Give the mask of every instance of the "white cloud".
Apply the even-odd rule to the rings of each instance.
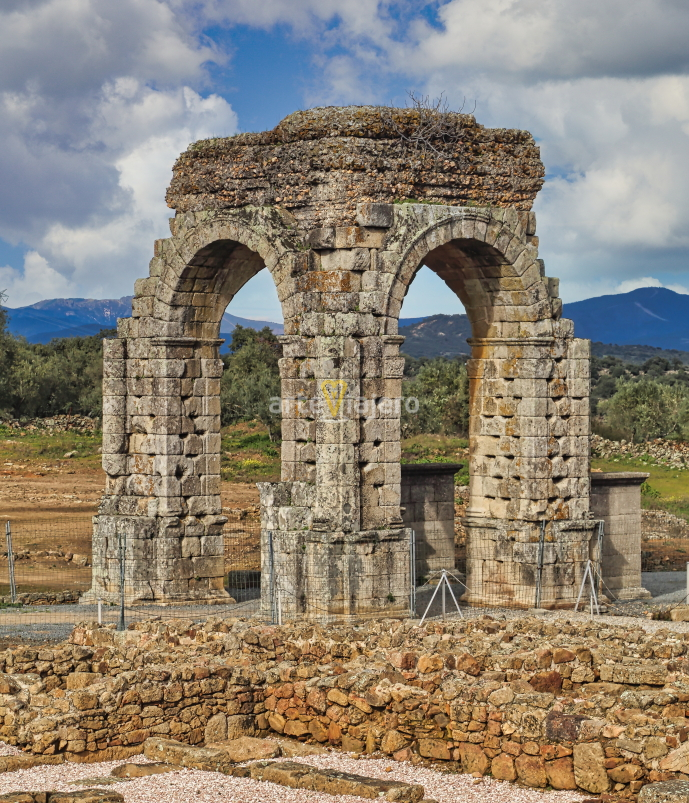
[[[290,26],[298,36],[310,37],[315,33],[336,39],[339,43],[354,44],[360,39],[370,41],[385,41],[393,32],[395,24],[387,9],[397,3],[377,0],[272,0],[202,0],[198,3],[190,3],[185,0],[172,0],[172,6],[181,10],[201,9],[205,19],[232,25],[244,24],[255,27],[268,28],[281,24]]]
[[[444,91],[456,108],[467,98],[470,109],[476,100],[476,119],[486,126],[529,129],[537,139],[549,177],[536,202],[542,251],[549,274],[560,276],[565,300],[607,292],[625,280],[654,273],[686,275],[689,271],[689,112],[689,6],[677,0],[641,0],[632,4],[617,0],[545,0],[448,0],[437,9],[437,24],[433,26],[416,14],[403,34],[378,40],[374,49],[360,40],[349,50],[365,48],[367,61],[337,54],[337,71],[323,71],[319,97],[335,104],[339,98],[351,103],[358,89],[365,98],[380,77],[379,102],[388,100],[385,79],[391,75],[434,97]]]
[[[0,236],[13,243],[27,242],[48,271],[33,289],[44,297],[65,291],[91,296],[128,293],[135,278],[145,274],[154,238],[167,235],[168,210],[163,199],[175,158],[194,139],[237,132],[237,119],[230,105],[218,95],[202,96],[193,87],[206,79],[204,63],[210,59],[223,60],[213,46],[195,36],[185,17],[160,0],[34,0],[29,4],[15,4],[0,11],[0,162]],[[28,285],[21,275],[11,277],[16,296],[26,296]],[[24,276],[32,263],[27,257]],[[53,274],[64,277],[62,285]]]
[[[174,158],[193,138],[234,133],[238,123],[228,102],[216,95],[204,96],[207,62],[226,58],[202,32],[210,25],[290,26],[294,36],[308,42],[313,52],[313,81],[305,93],[310,103],[385,102],[405,85],[436,95],[445,90],[454,105],[477,102],[476,117],[483,125],[528,128],[538,139],[549,178],[536,203],[542,251],[549,273],[560,276],[566,301],[659,276],[670,286],[687,284],[689,259],[689,6],[682,0],[474,0],[450,0],[426,4],[382,0],[154,0],[4,0],[0,14],[0,236],[16,244],[21,239],[46,260],[49,267],[85,295],[122,294],[135,276],[144,274],[154,237],[165,236],[168,212],[162,199]]]
[[[626,293],[638,289],[648,287],[664,287],[680,294],[689,294],[689,289],[682,285],[678,284],[664,284],[659,280],[653,277],[641,277],[639,278],[626,280],[617,285],[613,291],[615,293]]]
[[[216,95],[203,98],[187,87],[161,94],[127,80],[125,93],[116,87],[106,87],[101,112],[101,122],[114,151],[122,154],[112,162],[118,173],[118,187],[126,201],[110,214],[101,214],[84,224],[72,227],[57,222],[50,226],[42,239],[42,249],[58,264],[72,267],[72,277],[81,286],[91,286],[96,296],[120,294],[125,282],[132,287],[135,279],[146,274],[154,239],[169,235],[167,220],[174,213],[165,205],[164,192],[170,181],[172,165],[179,154],[192,141],[217,134],[236,131],[236,116],[227,103]]]
[[[569,0],[450,0],[438,9],[439,28],[417,21],[412,34],[418,45],[412,53],[407,53],[406,43],[392,51],[401,69],[406,65],[431,73],[448,68],[480,73],[502,80],[508,76],[523,82],[596,76],[639,76],[670,73],[689,68],[689,53],[686,44],[689,33],[689,7],[679,0],[578,0],[575,4]]]
[[[0,267],[0,288],[6,293],[8,306],[13,307],[29,305],[45,298],[67,296],[73,294],[75,288],[73,284],[62,275],[50,267],[46,259],[34,251],[30,251],[25,254],[23,272],[8,266]]]

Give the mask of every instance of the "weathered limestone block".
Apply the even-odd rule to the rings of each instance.
[[[372,799],[381,799],[403,803],[418,803],[424,796],[422,786],[391,780],[379,780],[340,771],[320,769],[296,762],[282,761],[284,762],[257,762],[251,766],[251,779],[266,781],[293,788],[298,788],[338,795],[350,795]]]
[[[454,474],[461,468],[461,464],[430,463],[426,464],[407,464],[402,466],[401,505],[404,509],[402,516],[405,526],[412,529],[415,535],[416,568],[417,578],[424,577],[443,569],[455,570],[454,493]]]
[[[640,472],[607,472],[591,474],[591,506],[595,516],[604,521],[604,534],[602,548],[602,571],[605,584],[617,600],[648,598],[651,594],[641,586],[641,515],[640,486],[650,475]]]
[[[574,774],[577,785],[587,791],[597,794],[605,792],[609,789],[610,782],[604,766],[605,756],[602,746],[598,743],[574,744]]]
[[[672,780],[658,783],[649,784],[643,787],[640,792],[638,797],[639,803],[689,803],[689,781],[683,780]]]
[[[153,737],[146,740],[144,744],[144,757],[157,762],[161,762],[191,769],[198,769],[208,771],[230,773],[233,762],[225,750],[195,747],[176,741],[157,737]]]

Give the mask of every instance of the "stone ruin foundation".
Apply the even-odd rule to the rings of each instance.
[[[562,318],[557,279],[546,277],[531,207],[545,174],[533,137],[525,131],[483,128],[470,114],[440,114],[437,139],[424,140],[427,111],[348,106],[293,113],[272,131],[197,142],[178,158],[166,200],[175,211],[170,238],[157,241],[148,277],[136,281],[132,317],[119,321],[117,339],[105,341],[103,447],[106,488],[93,531],[93,587],[85,599],[116,599],[119,588],[119,548],[126,549],[126,592],[130,598],[164,603],[225,601],[220,483],[220,320],[233,295],[264,267],[273,277],[284,315],[282,378],[282,481],[261,486],[264,556],[272,582],[264,584],[263,611],[274,610],[277,595],[287,616],[326,617],[407,614],[410,588],[409,530],[401,513],[400,423],[403,338],[398,335],[399,312],[416,272],[425,264],[462,300],[472,324],[470,375],[470,499],[466,514],[468,603],[532,607],[537,584],[541,608],[569,608],[576,598],[595,525],[589,506],[589,342],[574,338],[572,322]]]
[[[604,536],[601,555],[601,568],[604,584],[603,592],[616,600],[632,600],[651,597],[650,593],[642,587],[641,566],[641,486],[651,475],[643,472],[596,472],[591,474],[591,507],[596,518],[604,522]]]
[[[387,619],[356,624],[290,623],[281,627],[231,618],[138,622],[122,634],[94,624],[77,626],[67,642],[40,647],[16,647],[0,651],[0,739],[33,755],[3,757],[1,762],[35,759],[37,763],[120,761],[149,750],[153,739],[174,740],[176,752],[190,745],[213,744],[241,736],[277,736],[423,765],[432,762],[454,772],[476,773],[538,789],[577,789],[608,800],[633,799],[643,786],[661,782],[685,790],[689,773],[689,698],[688,635],[675,624],[649,632],[651,623],[605,622],[567,613],[497,620],[487,617],[425,624]],[[190,759],[211,761],[218,752],[186,752]],[[671,796],[645,797],[640,800],[666,803]],[[225,752],[222,771],[232,771]]]

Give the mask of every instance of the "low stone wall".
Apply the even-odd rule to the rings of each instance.
[[[64,754],[68,761],[92,761],[122,758],[141,752],[144,739],[157,735],[194,744],[211,743],[245,734],[266,735],[271,731],[358,752],[379,752],[416,762],[438,761],[458,770],[481,773],[535,787],[577,788],[593,793],[635,794],[645,782],[689,778],[689,662],[687,655],[689,636],[666,629],[653,633],[591,622],[572,624],[562,620],[520,619],[498,622],[487,619],[449,623],[371,622],[360,627],[268,626],[237,620],[214,620],[201,625],[187,621],[142,623],[123,633],[87,624],[76,628],[69,643],[50,649],[12,649],[0,656],[0,738],[36,754]]]
[[[75,604],[79,600],[80,592],[76,591],[48,591],[18,593],[13,601],[11,595],[0,596],[0,603],[4,604],[31,605]]]
[[[689,538],[689,522],[686,520],[664,510],[641,510],[641,526],[642,538],[648,540],[671,538]]]

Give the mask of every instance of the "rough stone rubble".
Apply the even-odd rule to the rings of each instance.
[[[48,649],[18,649],[5,651],[0,702],[0,739],[38,755],[65,755],[70,761],[85,762],[128,758],[141,752],[147,739],[158,736],[200,746],[246,735],[264,736],[273,733],[361,753],[379,753],[420,764],[431,762],[536,788],[578,789],[593,793],[637,793],[644,783],[689,777],[689,661],[687,657],[688,634],[672,629],[645,630],[591,623],[521,619],[500,622],[485,620],[424,625],[390,620],[354,628],[306,626],[274,627],[233,620],[142,623],[124,634],[88,625],[76,628],[71,643]]]

